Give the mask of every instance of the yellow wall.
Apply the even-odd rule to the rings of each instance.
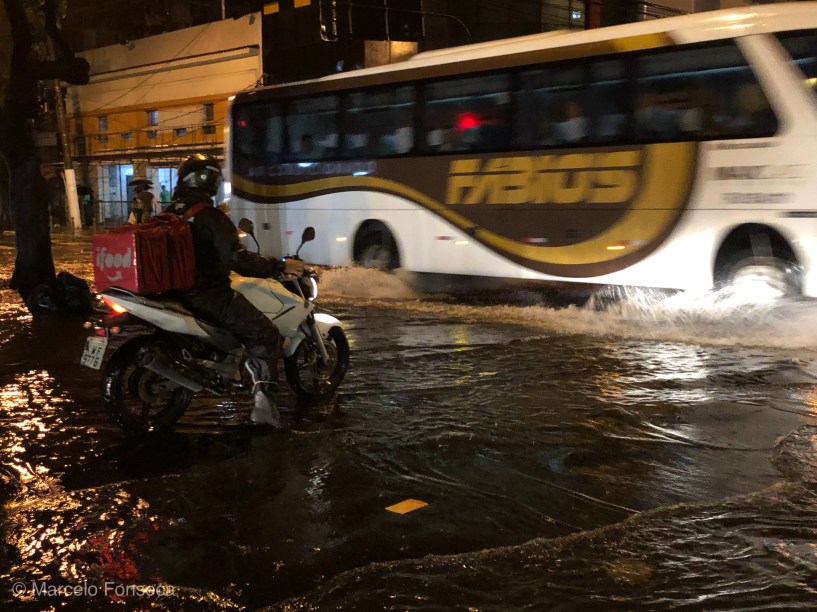
[[[227,101],[223,96],[179,101],[173,104],[151,105],[112,110],[102,113],[74,116],[72,130],[75,140],[75,154],[91,156],[119,152],[143,152],[147,149],[158,148],[170,154],[173,148],[201,145],[222,145]],[[213,119],[209,121],[205,119],[205,106],[208,102],[213,104]],[[157,125],[149,125],[149,110],[156,110],[158,115]],[[107,130],[100,130],[100,117],[107,117]],[[177,132],[180,128],[186,130],[186,134],[181,135]],[[131,134],[127,140],[125,134]]]
[[[80,163],[89,163],[97,156],[106,163],[116,162],[118,156],[124,165],[135,159],[158,161],[176,159],[200,145],[210,153],[219,154],[222,145],[227,99],[237,91],[255,86],[262,77],[261,28],[260,14],[256,13],[236,19],[230,19],[91,50],[81,53],[91,66],[89,84],[68,87],[66,102],[77,157]],[[158,111],[157,125],[149,125],[148,110]],[[205,103],[213,104],[212,121],[205,118]],[[100,130],[99,117],[107,117],[107,129]]]

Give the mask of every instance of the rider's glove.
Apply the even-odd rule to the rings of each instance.
[[[305,265],[303,261],[298,259],[286,259],[285,262],[284,274],[289,274],[294,275],[299,277],[304,275]]]

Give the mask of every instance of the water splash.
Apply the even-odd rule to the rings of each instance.
[[[321,276],[319,290],[324,296],[350,298],[401,299],[407,299],[419,297],[411,287],[410,276],[406,273],[389,274],[372,269],[353,267],[351,268],[335,268],[324,271]]]
[[[786,299],[758,302],[728,291],[700,293],[683,292],[671,294],[647,289],[610,288],[596,294],[584,305],[554,306],[552,290],[544,289],[539,293],[529,288],[501,292],[502,304],[497,304],[497,293],[492,291],[482,304],[474,301],[472,292],[467,301],[447,294],[424,295],[416,290],[416,278],[408,273],[390,274],[374,270],[357,268],[339,268],[326,271],[321,280],[322,297],[332,302],[400,308],[419,315],[532,326],[547,334],[572,334],[679,342],[721,346],[769,347],[806,350],[805,359],[813,359],[812,351],[817,347],[817,301]]]

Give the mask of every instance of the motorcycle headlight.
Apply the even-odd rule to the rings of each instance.
[[[313,301],[317,298],[318,294],[318,285],[317,281],[315,277],[308,277],[309,285],[309,298],[308,296],[309,301]]]

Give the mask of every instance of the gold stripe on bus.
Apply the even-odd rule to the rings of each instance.
[[[263,6],[263,15],[268,15],[280,12],[279,11],[279,2],[272,2],[274,3],[267,4]]]
[[[306,7],[311,5],[311,0],[294,0],[294,8],[301,8]]]
[[[663,47],[674,43],[668,33],[655,33],[614,39],[610,41],[617,52],[628,52],[639,51]]]
[[[498,251],[539,263],[566,265],[583,265],[607,262],[635,253],[649,246],[670,228],[685,206],[694,175],[697,148],[695,142],[648,144],[644,149],[646,158],[643,169],[642,188],[619,221],[590,240],[558,247],[536,246],[511,239],[484,228],[477,228],[472,234],[476,239]],[[419,191],[396,181],[370,176],[340,176],[287,185],[262,185],[234,175],[233,187],[256,196],[288,200],[307,197],[314,193],[341,190],[366,189],[394,194],[416,203],[439,215],[462,230],[475,228],[472,221]],[[617,245],[624,241],[633,246],[620,250],[608,250],[609,246]]]
[[[645,247],[660,237],[678,216],[680,211],[684,208],[693,179],[696,145],[692,143],[670,143],[645,146],[646,159],[642,173],[642,189],[623,217],[616,223],[602,233],[587,241],[560,247],[539,247],[510,239],[481,228],[476,230],[475,238],[494,248],[532,261],[551,264],[575,265],[607,262],[642,250],[637,246],[620,250],[608,250],[607,247],[616,245],[625,240],[631,244],[636,243]]]
[[[420,205],[440,215],[458,227],[464,228],[473,226],[472,222],[436,200],[415,189],[398,182],[382,178],[366,176],[357,177],[353,176],[341,176],[287,185],[265,185],[249,181],[234,174],[232,178],[233,189],[241,190],[256,196],[286,200],[307,197],[316,192],[363,189],[394,194]]]

